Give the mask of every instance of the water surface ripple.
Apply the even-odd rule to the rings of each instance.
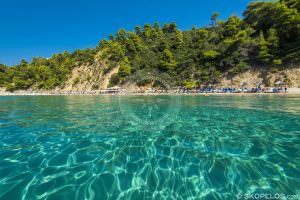
[[[42,96],[38,97],[0,97],[0,200],[37,199],[57,200],[64,199],[138,199],[183,199],[237,199],[239,194],[271,194],[300,195],[300,101],[298,96],[253,96],[249,97],[235,96],[214,96],[210,97],[196,96],[132,96],[128,97],[106,96]]]

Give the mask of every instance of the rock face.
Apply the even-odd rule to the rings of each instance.
[[[266,86],[274,86],[274,85],[277,81],[281,81],[288,84],[289,87],[296,87],[294,88],[300,87],[300,65],[299,67],[295,67],[282,70],[271,70],[273,69],[266,70],[262,68],[251,69],[245,72],[239,74],[233,77],[224,77],[221,81],[221,85],[226,86],[232,86],[239,87],[240,83],[244,82],[247,83],[247,87],[255,87],[257,82],[261,82]]]
[[[88,65],[84,65],[77,67],[73,69],[70,77],[66,82],[63,88],[57,88],[54,90],[59,91],[89,91],[103,89],[107,89],[109,85],[110,79],[113,74],[118,73],[119,68],[120,66],[118,65],[115,67],[109,70],[104,70],[107,69],[107,65],[104,63],[97,63],[99,64]]]

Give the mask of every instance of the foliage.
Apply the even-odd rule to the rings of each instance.
[[[73,80],[73,85],[77,85],[80,81],[80,79],[81,78],[77,77]]]
[[[258,59],[263,62],[267,62],[271,60],[272,55],[268,52],[270,51],[267,44],[266,40],[265,40],[263,32],[261,30],[259,38],[259,46]]]
[[[190,89],[194,89],[192,88],[196,87],[196,85],[197,85],[195,81],[184,81],[183,84],[185,88]]]
[[[117,85],[120,81],[120,79],[118,73],[116,73],[112,75],[109,83],[109,87],[111,87]]]
[[[120,68],[118,74],[120,80],[125,80],[123,79],[131,74],[131,67],[129,62],[128,57],[125,57],[120,63]]]
[[[203,52],[204,58],[213,59],[217,57],[219,53],[217,51],[213,50],[210,50]]]
[[[159,62],[160,68],[161,70],[166,71],[170,71],[174,70],[176,66],[176,62],[171,51],[167,49],[165,49],[161,54]]]
[[[1,64],[0,65],[0,87],[3,86],[4,82],[5,84],[5,73],[7,69],[7,67],[5,65]]]
[[[99,85],[95,84],[92,85],[92,90],[98,90],[99,89]]]

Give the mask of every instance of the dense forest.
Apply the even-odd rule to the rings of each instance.
[[[17,66],[9,67],[0,64],[0,87],[4,87],[10,91],[18,89],[51,89],[64,86],[74,68],[83,65],[88,65],[98,67],[97,62],[103,61],[107,64],[102,73],[106,73],[118,65],[120,66],[119,71],[111,77],[110,85],[122,85],[131,76],[142,71],[168,74],[172,79],[175,85],[183,85],[187,87],[192,87],[202,84],[217,83],[223,75],[232,76],[242,72],[254,66],[283,68],[291,63],[298,63],[300,59],[300,0],[281,0],[273,2],[253,2],[248,5],[243,18],[232,16],[225,21],[218,20],[218,13],[214,13],[208,26],[201,28],[194,27],[190,30],[182,31],[178,29],[176,23],[164,24],[162,26],[158,23],[152,24],[146,24],[142,27],[136,26],[133,31],[119,30],[115,35],[111,34],[109,38],[101,40],[97,47],[93,49],[77,50],[72,53],[67,52],[56,54],[49,58],[36,57],[29,63],[23,60]]]

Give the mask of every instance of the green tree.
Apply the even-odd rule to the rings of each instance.
[[[144,30],[143,33],[145,39],[146,39],[150,38],[152,29],[151,25],[148,23],[147,22],[144,26]]]
[[[192,89],[197,86],[197,85],[196,81],[195,81],[187,80],[189,81],[184,81],[183,83],[184,87],[188,89]]]
[[[178,48],[182,47],[183,43],[184,43],[183,39],[183,35],[181,31],[177,30],[172,38],[172,41],[169,43],[171,43],[171,47],[174,49],[178,49]]]
[[[171,51],[167,49],[165,49],[162,53],[160,57],[160,62],[159,60],[160,68],[165,71],[167,70],[168,71],[173,71],[176,67],[177,64],[175,60]]]
[[[169,32],[169,29],[170,25],[166,23],[164,25],[163,23],[163,27],[162,30],[164,34],[165,32],[165,34]]]
[[[142,31],[140,26],[136,26],[135,29],[135,31],[136,35],[141,36],[142,35]]]
[[[210,50],[206,51],[203,53],[204,57],[208,59],[212,59],[216,58],[219,54],[217,51],[213,50]]]
[[[267,40],[268,48],[270,49],[271,59],[273,59],[273,63],[276,64],[280,64],[282,63],[281,59],[276,59],[279,51],[279,38],[277,32],[277,30],[273,28],[271,28],[270,30],[269,28]]]
[[[212,16],[211,15],[212,26],[215,27],[218,25],[217,20],[217,19],[219,15],[219,13],[218,12],[214,12]]]
[[[123,45],[117,42],[114,42],[110,41],[108,45],[104,48],[103,48],[101,52],[102,54],[102,58],[104,59],[108,59],[112,61],[118,62],[122,60],[124,58],[125,54],[125,50]]]
[[[131,74],[131,65],[130,65],[128,57],[126,57],[121,61],[119,70],[118,74],[120,78],[120,80],[124,80],[127,76]]]
[[[178,29],[177,28],[177,24],[174,22],[172,22],[169,27],[169,33],[175,33]]]
[[[0,87],[2,87],[5,82],[5,76],[6,68],[8,67],[4,66],[6,65],[0,64]]]
[[[133,32],[129,32],[128,35],[128,39],[126,45],[126,49],[130,52],[135,55],[138,52],[142,49],[142,42],[140,37]]]
[[[259,38],[259,50],[257,58],[260,60],[258,61],[265,62],[269,62],[272,57],[270,53],[268,52],[270,51],[268,47],[268,44],[265,39],[263,32],[261,30]]]
[[[158,32],[161,31],[160,27],[159,22],[155,22],[153,27],[157,33]]]
[[[28,66],[28,62],[24,59],[22,59],[20,63],[20,67],[26,68]]]
[[[277,32],[277,30],[273,28],[271,28],[270,30],[269,28],[267,41],[269,45],[270,50],[271,48],[272,50],[273,51],[277,51],[279,47],[279,38]]]
[[[223,35],[226,37],[230,37],[234,36],[241,30],[243,25],[242,21],[239,17],[235,16],[231,16],[224,24],[223,27]]]
[[[110,41],[114,41],[115,39],[113,34],[110,34],[109,37]]]
[[[127,37],[127,31],[126,33],[125,28],[124,30],[123,28],[119,30],[116,35],[116,41],[121,43],[124,44],[126,43]]]

